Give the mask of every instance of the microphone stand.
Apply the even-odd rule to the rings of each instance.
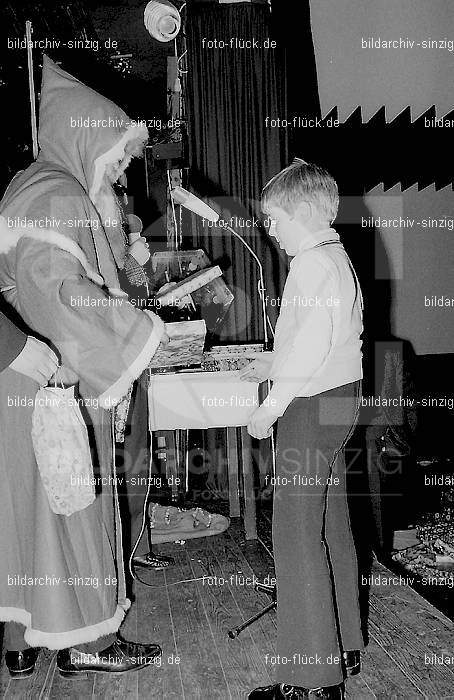
[[[227,224],[225,227],[247,249],[257,265],[259,276],[258,292],[261,302],[262,317],[264,332],[264,351],[268,350],[269,344],[268,327],[269,319],[266,310],[266,302],[263,266],[259,258],[243,237]],[[236,638],[241,632],[270,611],[276,609],[277,605],[277,593],[276,586],[258,583],[253,587],[259,592],[264,592],[271,596],[271,602],[254,615],[235,628],[228,630],[227,634],[232,639]],[[276,474],[276,461],[274,431],[272,426],[271,433],[271,444],[272,466],[273,478]],[[267,379],[268,394],[271,388],[271,384],[269,379]],[[274,333],[270,323],[270,328],[273,335]]]
[[[259,274],[258,293],[260,298],[264,337],[264,351],[267,351],[269,346],[268,325],[273,336],[274,332],[266,312],[266,302],[263,266],[258,256],[244,238],[226,223],[223,228],[227,229],[248,251],[255,262],[257,266]],[[213,222],[219,221],[219,214],[197,197],[188,191],[176,186],[171,192],[174,201],[183,207]],[[273,609],[277,608],[277,595],[276,586],[270,586],[266,584],[256,584],[255,589],[271,596],[272,602],[257,614],[247,620],[238,627],[228,631],[229,637],[233,639],[243,630],[258,619]],[[276,473],[276,462],[274,432],[272,427],[271,432],[271,448],[273,477]],[[267,379],[268,393],[271,388],[271,380]]]
[[[266,290],[264,280],[263,266],[259,258],[243,237],[227,224],[225,227],[236,239],[238,239],[249,252],[255,261],[257,265],[259,273],[259,280],[258,291],[261,301],[262,315],[264,330],[264,349],[267,350],[269,342],[267,322],[268,324],[266,309],[265,292]]]
[[[262,319],[264,332],[264,351],[268,350],[269,346],[268,323],[270,323],[266,310],[266,302],[263,266],[258,256],[244,238],[228,225],[223,226],[246,248],[256,263],[258,268],[259,276],[258,292],[261,302]],[[273,478],[276,474],[276,461],[275,446],[274,431],[272,427],[271,436],[271,444],[272,464]],[[269,379],[267,379],[268,394],[271,388],[271,384]]]

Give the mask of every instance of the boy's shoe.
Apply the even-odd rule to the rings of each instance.
[[[343,665],[347,676],[353,676],[359,674],[361,670],[361,654],[359,650],[351,650],[343,653]]]
[[[342,683],[334,686],[314,688],[312,689],[284,684],[279,684],[256,688],[248,695],[248,700],[342,700],[344,697],[344,684]]]

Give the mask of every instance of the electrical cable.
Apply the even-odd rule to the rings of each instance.
[[[152,447],[153,443],[153,437],[150,430],[150,455],[148,473],[148,483],[142,511],[142,523],[140,531],[133,548],[132,548],[128,563],[129,571],[133,579],[139,580],[133,569],[132,562],[139,543],[143,535],[146,526],[148,514],[147,512],[149,496],[151,487],[151,476],[153,460],[153,451]]]
[[[148,484],[142,511],[142,521],[141,528],[131,552],[128,562],[128,567],[131,577],[139,582],[146,587],[158,589],[164,588],[182,583],[196,582],[204,579],[204,577],[180,580],[178,581],[157,586],[152,585],[140,578],[133,568],[133,560],[134,556],[147,524],[149,496],[152,482],[151,477],[153,462],[153,437],[150,431],[150,455],[148,473]],[[113,438],[113,446],[115,449],[114,422],[114,417],[113,420],[112,432]],[[116,470],[115,461],[113,458],[114,470],[114,485],[116,482]]]
[[[205,578],[204,576],[196,578],[189,579],[185,579],[173,582],[162,584],[164,585],[157,586],[147,583],[136,574],[135,574],[134,578],[139,582],[146,587],[153,589],[167,589],[168,587],[184,583],[194,582],[201,581]],[[165,569],[162,570],[165,571]]]
[[[170,194],[170,198],[172,211],[173,220],[175,228],[175,246],[174,250],[178,252],[178,244],[179,240],[178,235],[178,227],[174,201],[172,196]],[[167,169],[167,178],[169,191],[170,193],[172,189],[172,185],[170,177],[170,173]],[[181,267],[181,260],[180,265]]]

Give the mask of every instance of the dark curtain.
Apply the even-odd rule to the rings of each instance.
[[[261,226],[260,193],[265,182],[287,164],[287,132],[271,125],[273,120],[286,117],[285,55],[280,43],[273,49],[271,43],[276,40],[270,8],[267,4],[222,4],[188,1],[186,30],[188,53],[187,98],[190,151],[189,188],[210,203],[255,250],[265,269],[265,283],[269,297],[268,309],[273,325],[278,311],[275,300],[281,293],[286,271],[286,256],[277,248]],[[253,341],[263,339],[263,330],[256,291],[258,278],[256,265],[240,242],[219,226],[209,226],[199,218],[194,216],[194,243],[205,249],[212,261],[221,265],[227,284],[236,296],[220,334],[220,338],[235,341]],[[241,48],[245,40],[256,40],[255,48]]]

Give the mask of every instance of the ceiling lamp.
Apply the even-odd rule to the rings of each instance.
[[[152,37],[161,42],[168,42],[176,38],[179,32],[181,25],[181,17],[176,7],[168,0],[151,0],[144,9],[144,23],[147,30]]]

